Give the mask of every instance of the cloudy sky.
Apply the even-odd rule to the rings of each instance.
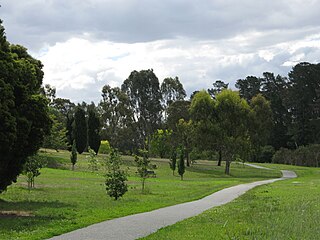
[[[7,38],[11,43],[20,44],[28,48],[30,53],[43,62],[45,75],[44,82],[55,86],[59,97],[69,98],[73,101],[98,102],[101,98],[101,90],[103,85],[120,86],[132,71],[152,68],[161,82],[166,77],[179,77],[189,95],[195,90],[210,87],[215,80],[222,79],[233,87],[236,80],[251,75],[261,76],[266,70],[277,74],[286,75],[293,65],[301,61],[320,62],[320,1],[314,0],[194,0],[1,0],[0,17],[4,22]]]

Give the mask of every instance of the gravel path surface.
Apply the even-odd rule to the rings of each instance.
[[[106,221],[55,237],[51,238],[51,240],[59,240],[63,239],[68,240],[86,240],[90,239],[95,240],[132,240],[146,236],[154,232],[163,227],[171,225],[177,222],[193,216],[195,216],[211,208],[225,204],[233,200],[252,188],[277,181],[296,177],[295,173],[291,171],[282,170],[283,177],[282,178],[259,181],[251,183],[243,184],[231,187],[221,190],[199,200],[194,201],[163,208],[149,212],[141,213]]]

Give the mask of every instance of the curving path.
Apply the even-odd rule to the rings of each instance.
[[[63,239],[72,240],[89,240],[87,239],[101,240],[105,239],[110,240],[132,240],[146,236],[158,230],[159,229],[190,217],[195,216],[211,208],[225,204],[233,200],[243,194],[247,191],[257,186],[272,183],[276,181],[283,180],[296,177],[297,175],[292,171],[281,170],[283,176],[282,178],[259,181],[251,183],[242,184],[221,190],[199,200],[180,204],[159,209],[148,212],[127,216],[102,222],[52,238],[50,240],[59,240]],[[250,166],[253,167],[257,167],[256,165]]]

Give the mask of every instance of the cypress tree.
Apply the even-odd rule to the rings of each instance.
[[[85,113],[84,109],[80,107],[77,107],[75,112],[74,121],[74,135],[76,143],[76,147],[79,154],[83,153],[87,146],[87,124],[86,120]]]
[[[101,141],[100,134],[100,120],[97,114],[93,109],[89,109],[88,112],[88,143],[89,147],[95,151],[97,153],[98,153]]]
[[[183,176],[185,172],[185,168],[184,153],[185,155],[183,147],[181,146],[179,150],[179,157],[178,168],[178,172],[181,177],[181,180],[183,180]]]

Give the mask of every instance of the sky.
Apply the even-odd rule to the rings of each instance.
[[[210,88],[215,80],[224,80],[233,89],[236,81],[250,75],[260,76],[266,71],[285,76],[295,64],[304,61],[315,63],[320,62],[320,0],[209,0],[13,0],[0,0],[0,17],[6,30],[6,35],[9,42],[27,47],[32,56],[42,61],[44,65],[44,82],[57,88],[57,97],[68,98],[75,102],[99,102],[101,98],[101,90],[104,85],[120,86],[133,70],[153,69],[161,84],[164,78],[178,76],[189,96],[195,90]]]

